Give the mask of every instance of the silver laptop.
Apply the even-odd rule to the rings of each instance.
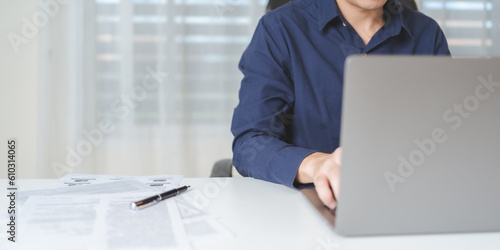
[[[341,144],[343,151],[340,185],[340,198],[334,215],[322,206],[313,190],[303,191],[334,227],[338,233],[345,236],[495,231],[500,231],[500,59],[493,59],[405,56],[371,56],[367,57],[351,57],[346,60],[341,135]]]

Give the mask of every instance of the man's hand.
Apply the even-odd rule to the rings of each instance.
[[[332,154],[320,153],[314,153],[308,156],[304,159],[299,167],[296,179],[297,182],[302,183],[314,183],[317,192],[320,199],[325,205],[331,209],[335,208],[337,204],[336,199],[339,199],[339,182],[342,150],[339,146]]]

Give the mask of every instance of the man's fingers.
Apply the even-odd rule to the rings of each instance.
[[[334,161],[337,165],[337,167],[332,169],[332,171],[328,176],[329,180],[332,185],[333,192],[335,196],[336,201],[337,200],[339,199],[340,175],[340,168],[342,160],[342,148],[338,147],[334,152],[332,155]]]
[[[330,185],[330,181],[329,183],[327,176],[323,176],[318,178],[315,182],[315,186],[318,196],[323,203],[324,204],[331,209],[335,208],[336,206],[336,202],[333,196],[333,194]]]
[[[337,204],[337,200],[339,193],[339,180],[342,150],[339,146],[332,154],[326,155],[322,160],[319,165],[317,165],[314,172],[313,177],[314,182],[319,199],[328,207],[331,209],[335,208]]]
[[[343,148],[339,147],[333,152],[333,157],[335,162],[340,166],[341,166],[342,158],[342,149]]]
[[[340,185],[339,180],[339,173],[336,173],[336,174],[329,176],[330,178],[329,182],[330,181],[333,191],[334,196],[337,201],[339,198],[339,189]]]

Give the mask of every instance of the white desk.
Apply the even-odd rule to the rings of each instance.
[[[248,178],[186,178],[181,183],[190,185],[194,188],[191,193],[210,213],[221,216],[220,221],[237,236],[232,239],[221,243],[210,245],[195,245],[195,249],[326,249],[368,249],[372,250],[409,249],[421,250],[426,249],[449,249],[458,250],[485,249],[500,250],[500,233],[484,233],[462,234],[371,237],[352,237],[348,238],[339,236],[334,232],[300,192],[283,186]],[[24,190],[48,187],[54,180],[18,180],[17,184],[20,189]],[[6,198],[3,194],[0,200],[2,210],[6,208]],[[4,178],[0,183],[0,187],[5,189],[7,184]]]

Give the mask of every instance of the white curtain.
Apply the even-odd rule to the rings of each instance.
[[[416,0],[418,6],[420,11],[436,20],[440,25],[448,40],[450,50],[453,56],[500,56],[500,0]]]
[[[237,93],[242,76],[236,67],[241,54],[249,42],[258,20],[264,14],[266,1],[245,0],[96,0],[92,1],[67,1],[40,34],[40,47],[39,134],[37,177],[53,178],[72,172],[76,173],[149,175],[156,174],[182,174],[189,177],[208,177],[213,163],[220,158],[232,158],[230,124],[233,109],[237,103]]]
[[[249,42],[258,20],[263,13],[267,0],[88,0],[82,1],[67,1],[40,32],[40,65],[38,153],[37,178],[54,178],[70,172],[82,173],[151,175],[156,174],[182,174],[188,177],[207,177],[214,162],[219,159],[231,157],[231,143],[230,124],[232,111],[237,103],[237,93],[242,76],[236,67],[241,54]],[[417,0],[420,11],[437,20],[447,36],[452,54],[456,56],[500,56],[500,0]]]

